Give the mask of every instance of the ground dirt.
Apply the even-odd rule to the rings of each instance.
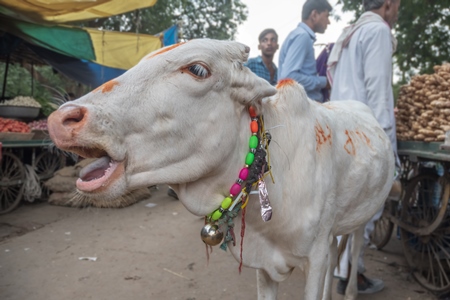
[[[238,264],[230,254],[215,247],[207,263],[205,247],[198,235],[205,221],[188,212],[179,201],[167,196],[167,187],[162,186],[157,190],[153,190],[150,198],[123,209],[88,208],[82,209],[54,206],[44,203],[22,205],[11,213],[0,216],[0,300],[70,300],[87,299],[102,300],[129,299],[133,300],[150,299],[177,299],[186,300],[221,299],[256,299],[256,270],[244,268],[239,275]],[[368,276],[382,278],[387,286],[380,293],[372,295],[360,295],[357,299],[378,300],[394,299],[424,300],[436,299],[410,277],[401,244],[394,234],[391,240],[383,251],[367,249],[365,259]],[[295,270],[291,277],[280,285],[277,299],[302,299],[303,275],[299,270]],[[333,299],[340,300],[344,298],[334,292],[337,279],[333,281]],[[82,256],[96,260],[81,260]]]

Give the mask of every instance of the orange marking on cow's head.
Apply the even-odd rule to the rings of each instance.
[[[158,51],[154,53],[147,57],[146,58],[146,59],[150,59],[156,56],[169,51],[185,43],[186,42],[179,42],[181,43],[174,44],[170,46],[165,47]]]
[[[279,89],[286,86],[294,85],[295,83],[296,82],[292,79],[288,78],[287,79],[283,79],[279,81],[276,87],[278,89]]]
[[[315,130],[316,140],[316,149],[317,153],[320,149],[320,145],[321,146],[328,142],[330,146],[332,144],[331,130],[328,125],[326,126],[328,133],[329,134],[325,134],[325,132],[319,122],[316,120]]]
[[[344,146],[344,148],[348,154],[353,155],[357,154],[356,153],[356,149],[352,139],[350,135],[352,134],[347,130],[346,129],[345,133],[347,136],[347,140]]]
[[[119,85],[119,82],[115,80],[111,80],[107,82],[93,90],[93,92],[97,92],[97,91],[101,90],[102,93],[109,92],[115,87],[113,86]]]

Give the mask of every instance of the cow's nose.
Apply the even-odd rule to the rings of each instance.
[[[69,106],[64,106],[59,109],[51,114],[48,119],[48,128],[51,139],[53,140],[58,147],[63,146],[67,143],[73,142],[73,138],[77,135],[81,128],[85,125],[87,118],[87,108],[73,105],[67,105]]]

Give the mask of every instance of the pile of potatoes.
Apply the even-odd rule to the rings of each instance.
[[[411,140],[429,142],[445,141],[445,132],[450,130],[450,63],[440,65],[434,66],[435,74],[429,74],[419,75],[412,77],[409,85],[405,85],[400,88],[399,96],[397,102],[398,111],[396,121],[398,140]]]

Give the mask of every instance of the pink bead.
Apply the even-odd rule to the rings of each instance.
[[[238,195],[241,190],[241,186],[239,184],[235,183],[230,189],[230,194],[234,196]]]
[[[247,179],[249,171],[248,172],[248,168],[242,168],[239,174],[239,177],[240,179],[245,181]]]

